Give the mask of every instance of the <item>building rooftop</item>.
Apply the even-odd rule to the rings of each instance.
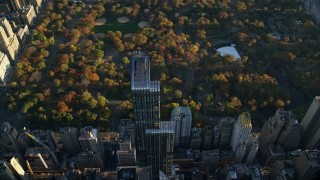
[[[307,151],[303,151],[305,152],[307,157],[308,157],[309,160],[320,160],[320,151],[318,150],[305,150]]]
[[[38,154],[41,154],[43,158],[44,157],[50,157],[50,153],[46,148],[42,147],[31,147],[33,148],[28,148],[26,151],[25,156],[27,157],[31,157],[31,158],[35,157],[38,158]]]
[[[294,168],[294,165],[292,160],[288,160],[286,161],[280,160],[282,161],[277,160],[275,164],[275,167],[276,165],[279,169],[283,169]]]
[[[202,128],[196,128],[196,127],[192,129],[191,132],[191,136],[194,137],[201,137],[202,132]]]
[[[173,121],[161,121],[160,124],[160,128],[158,129],[147,129],[144,131],[148,134],[169,133],[176,133],[174,132],[175,128],[175,122]]]
[[[220,54],[222,56],[230,55],[234,57],[236,61],[237,60],[241,60],[241,58],[238,52],[235,48],[234,46],[227,46],[219,48],[217,50]]]
[[[273,156],[277,156],[281,155],[279,156],[285,155],[285,152],[283,148],[279,145],[269,144],[268,146],[270,154]]]
[[[260,171],[259,166],[252,166],[254,167],[250,167],[250,175],[251,173],[252,180],[258,180],[259,179],[260,180],[261,179],[261,175]]]
[[[225,117],[221,119],[220,124],[227,124],[234,123],[235,119],[230,117]]]
[[[295,121],[297,124],[298,122],[295,116],[292,112],[293,111],[286,111],[283,109],[278,109],[277,112],[279,115],[281,120],[284,121],[288,120]]]
[[[118,167],[117,170],[117,175],[118,179],[134,179],[136,178],[136,174],[137,166],[130,166],[128,167]]]
[[[34,9],[32,5],[28,5],[23,7],[19,10],[21,14],[28,14],[31,9]]]
[[[79,131],[78,128],[74,127],[62,127],[64,128],[60,128],[60,134],[78,134]]]
[[[240,115],[239,116],[241,123],[244,127],[251,128],[252,128],[251,119],[250,114],[247,112],[245,112]]]
[[[36,130],[32,131],[32,134],[36,137],[42,142],[46,143],[50,141],[50,137],[52,132],[51,130]]]
[[[97,140],[97,133],[98,133],[97,129],[94,129],[94,128],[90,126],[87,126],[83,128],[80,131],[79,140],[89,140],[93,139]]]
[[[171,115],[181,115],[179,114],[191,115],[191,111],[189,107],[183,107],[179,106],[181,107],[176,107],[172,110]]]
[[[208,157],[217,158],[218,160],[219,156],[219,153],[220,155],[219,150],[220,149],[214,149],[216,150],[202,151],[202,154],[203,158]]]
[[[13,127],[11,127],[11,126],[8,122],[4,122],[0,124],[0,136],[5,136],[9,134],[10,134],[11,130],[12,132]]]
[[[153,91],[160,92],[160,82],[158,81],[150,81],[150,60],[148,56],[140,55],[142,54],[139,54],[132,56],[132,63],[131,82],[131,90],[150,89],[148,90]]]
[[[100,132],[101,139],[104,141],[109,142],[117,142],[119,139],[120,138],[119,133],[115,132]]]

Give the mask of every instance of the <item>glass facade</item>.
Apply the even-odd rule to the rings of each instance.
[[[137,156],[137,160],[139,165],[144,167],[151,166],[153,175],[151,176],[156,177],[160,167],[160,136],[149,134],[147,135],[145,130],[150,129],[159,129],[160,117],[160,81],[150,81],[150,64],[149,57],[140,55],[136,55],[132,57],[132,63],[131,86],[133,105],[133,110],[135,126],[135,135]]]

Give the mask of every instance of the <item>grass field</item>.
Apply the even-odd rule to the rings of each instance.
[[[133,33],[137,31],[139,29],[138,24],[138,20],[131,20],[127,23],[122,23],[124,24],[117,22],[117,18],[106,18],[106,24],[98,26],[95,26],[93,30],[94,30],[95,33],[105,33],[108,31],[121,31],[123,35],[124,34],[129,33]]]

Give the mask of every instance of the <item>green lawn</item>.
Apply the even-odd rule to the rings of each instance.
[[[139,29],[138,24],[138,20],[131,20],[127,23],[118,23],[116,19],[117,18],[107,18],[107,20],[106,24],[99,26],[95,26],[93,30],[96,33],[105,33],[108,31],[121,31],[123,35],[124,34],[129,33],[133,33],[137,31]]]

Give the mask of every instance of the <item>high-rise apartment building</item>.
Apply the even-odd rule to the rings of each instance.
[[[52,155],[49,150],[43,147],[33,147],[27,149],[24,157],[25,157],[26,160],[28,160],[29,164],[33,171],[34,172],[46,172],[56,168],[56,164],[53,156]]]
[[[268,144],[267,147],[267,152],[265,156],[265,164],[271,166],[277,161],[275,160],[285,160],[286,156],[286,154],[284,150],[281,146],[282,145]]]
[[[200,128],[193,128],[191,131],[190,146],[191,149],[200,150],[202,139],[202,129]]]
[[[9,6],[11,11],[16,11],[20,9],[24,6],[26,5],[26,1],[24,0],[4,0],[0,1],[2,3],[7,3]]]
[[[278,109],[275,114],[275,115],[271,117],[265,122],[260,134],[259,141],[260,146],[263,147],[269,144],[275,143],[276,140],[285,122],[284,115],[285,111],[284,113],[283,109]]]
[[[15,178],[23,180],[25,180],[29,179],[26,174],[23,168],[18,159],[14,156],[13,156],[9,158],[10,159],[0,161],[0,166],[2,166],[9,169],[11,171]],[[7,179],[5,178],[0,178],[1,179]]]
[[[190,138],[191,126],[192,120],[192,116],[191,111],[189,107],[176,107],[171,113],[171,120],[176,122],[175,123],[176,127],[175,128],[175,147],[181,147],[185,148],[189,146]]]
[[[120,121],[120,125],[119,130],[120,136],[129,136],[130,140],[130,143],[132,147],[135,147],[135,136],[134,121],[133,121],[129,119],[121,119]]]
[[[0,50],[7,54],[8,56],[11,60],[15,60],[16,58],[16,54],[18,53],[19,49],[19,42],[17,37],[13,32],[12,28],[10,24],[7,20],[7,19],[3,17],[1,18],[0,19]]]
[[[66,152],[72,155],[79,154],[77,153],[81,152],[81,148],[78,140],[79,132],[78,128],[72,127],[64,127],[60,129],[60,136],[63,144],[63,148],[64,148]]]
[[[37,11],[40,6],[41,8],[42,1],[44,0],[28,0],[28,3],[32,5],[33,5],[36,10]]]
[[[36,17],[36,13],[34,7],[35,6],[30,5],[23,7],[20,11],[20,15],[22,20],[24,24],[29,25],[27,26],[33,25],[33,21],[34,21]]]
[[[1,18],[0,19],[0,25],[2,28],[4,32],[7,37],[11,37],[15,34],[14,33],[12,29],[12,27],[8,20],[4,17],[3,17]]]
[[[100,153],[96,152],[88,151],[86,152],[80,152],[74,159],[75,166],[80,169],[91,168],[100,168],[100,170],[104,170],[104,163],[103,158]]]
[[[240,114],[235,124],[234,125],[231,138],[230,146],[231,146],[233,151],[235,152],[239,145],[244,144],[248,142],[248,138],[251,132],[252,127],[250,114],[247,112]]]
[[[9,60],[8,56],[0,51],[0,85],[1,83],[5,84],[9,83],[8,75],[12,72],[12,67]]]
[[[270,179],[278,180],[287,179],[294,179],[294,177],[295,169],[292,161],[290,160],[286,160],[288,161],[276,161],[271,170],[269,175]]]
[[[219,161],[220,157],[220,153],[218,149],[214,149],[216,150],[202,151],[202,162],[205,168],[212,170],[214,170],[216,167]]]
[[[277,136],[276,144],[280,144],[286,150],[294,150],[298,148],[300,142],[301,134],[301,126],[298,122],[298,121],[294,115],[291,111],[283,111],[282,113],[285,120],[285,122],[280,133],[278,137]]]
[[[131,89],[132,93],[133,107],[136,147],[138,165],[145,167],[151,167],[153,179],[158,179],[160,170],[168,174],[171,171],[172,157],[174,142],[174,133],[175,123],[174,121],[162,122],[160,120],[160,81],[150,81],[150,62],[149,57],[137,54],[132,57]]]
[[[119,133],[119,150],[117,150],[117,155],[119,166],[135,166],[136,164],[136,152],[135,148],[132,147],[132,142],[135,140],[133,139],[132,141],[132,134],[130,135],[131,131],[130,133],[131,125],[132,125],[130,120],[126,119],[122,119],[120,122]]]
[[[271,117],[265,122],[260,134],[259,138],[259,142],[260,150],[263,156],[265,156],[268,151],[268,147],[267,149],[268,144],[274,144],[281,133],[284,125],[287,121],[287,125],[289,125],[291,121],[295,121],[294,117],[290,111],[285,111],[282,109],[278,109],[275,113],[275,115]],[[285,143],[282,139],[291,138],[286,136],[286,133],[290,132],[290,128],[288,129],[287,127],[288,131],[284,134],[282,132],[282,137],[281,142]]]
[[[173,121],[161,121],[160,124],[160,128],[158,129],[146,129],[145,132],[145,136],[147,143],[151,144],[153,149],[152,153],[153,152],[157,152],[159,149],[160,153],[155,157],[157,158],[147,160],[147,164],[152,164],[152,169],[153,177],[159,178],[158,177],[159,170],[160,170],[167,174],[171,174],[172,168],[173,159],[174,139],[174,134],[175,122]],[[159,139],[160,143],[161,144],[154,144],[153,139]]]
[[[35,130],[33,131],[32,132],[33,137],[34,136],[43,143],[47,145],[49,147],[54,150],[58,148],[58,142],[52,130]],[[37,142],[38,141],[33,140],[33,144],[36,146],[41,147],[43,146]]]
[[[213,126],[206,126],[204,129],[203,135],[203,139],[202,150],[211,150],[213,146]]]
[[[16,129],[9,124],[11,123],[6,122],[4,122],[0,124],[0,147],[5,150],[11,152],[19,152],[20,150],[18,143],[18,141],[17,136],[18,138],[18,133]]]
[[[238,144],[237,147],[234,152],[236,160],[236,161],[240,163],[243,159],[247,150],[247,143],[245,142]]]
[[[87,127],[81,128],[80,133],[78,139],[83,152],[87,152],[91,151],[92,152],[101,152],[103,155],[103,147],[102,142],[99,131],[90,126],[85,126]]]
[[[220,134],[220,130],[219,127],[215,126],[213,129],[213,148],[218,148]]]
[[[229,147],[234,124],[235,123],[235,119],[230,117],[225,117],[224,119],[223,117],[219,123],[220,134],[219,139],[219,148],[224,148]]]
[[[311,150],[320,148],[320,96],[316,96],[313,101],[303,119],[301,123],[302,131],[301,143],[306,149]]]
[[[6,164],[6,162],[2,161],[0,161],[0,179],[9,180],[17,180],[13,173],[10,169]]]
[[[251,164],[255,158],[258,151],[259,145],[257,138],[257,136],[253,134],[250,134],[246,149],[246,153],[243,159],[243,162],[247,164]]]

